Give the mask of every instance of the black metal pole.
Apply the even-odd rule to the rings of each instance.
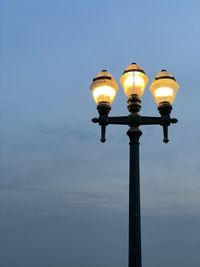
[[[127,134],[130,140],[130,152],[129,187],[129,248],[128,267],[142,267],[141,248],[141,227],[140,204],[140,180],[139,157],[139,139],[142,134],[141,130],[137,127],[132,127],[128,130]]]
[[[91,120],[95,123],[99,123],[102,129],[101,134],[101,142],[105,142],[105,130],[106,126],[110,124],[123,125],[129,125],[130,127],[127,133],[129,137],[130,141],[130,156],[129,179],[129,248],[128,263],[128,267],[142,267],[141,238],[141,227],[140,204],[140,179],[139,156],[139,141],[142,134],[141,130],[139,128],[140,125],[159,125],[163,126],[164,134],[164,142],[167,143],[168,141],[168,126],[172,123],[176,123],[177,119],[170,117],[170,113],[172,109],[170,103],[166,102],[161,103],[158,108],[161,116],[159,117],[154,117],[140,116],[139,113],[141,106],[141,102],[140,98],[136,95],[132,95],[128,100],[128,105],[127,107],[130,113],[128,116],[112,117],[108,116],[110,109],[109,104],[105,102],[101,102],[97,107],[99,114],[99,118],[94,118]]]

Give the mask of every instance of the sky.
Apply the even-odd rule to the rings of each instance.
[[[200,267],[200,261],[200,119],[199,91],[200,33],[200,0],[171,0],[165,1],[151,0],[129,1],[110,0],[104,1],[32,0],[2,0],[0,5],[0,175],[0,262],[2,267],[47,267],[118,267],[127,266],[128,244],[128,160],[129,150],[126,126],[109,126],[107,130],[107,141],[104,145],[99,142],[100,130],[98,125],[92,124],[90,119],[97,116],[96,105],[93,101],[89,87],[94,76],[103,69],[110,71],[118,82],[121,74],[130,63],[135,62],[143,68],[151,81],[162,68],[171,71],[180,85],[176,100],[173,105],[172,117],[178,118],[179,123],[170,127],[169,132],[170,143],[166,144],[162,142],[162,129],[158,126],[143,126],[140,149],[141,182],[142,244],[143,267]],[[149,90],[149,82],[142,100],[141,115],[158,116],[158,111]],[[121,87],[112,106],[111,115],[127,115],[126,98]]]

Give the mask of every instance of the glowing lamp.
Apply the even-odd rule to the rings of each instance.
[[[94,99],[97,104],[105,103],[109,105],[113,102],[116,95],[117,89],[118,91],[118,86],[115,80],[111,74],[107,71],[105,70],[100,71],[93,80],[92,84],[91,84],[90,88],[92,92]]]
[[[163,103],[167,103],[171,105],[174,101],[178,90],[179,89],[179,85],[171,73],[165,70],[163,70],[157,74],[154,81],[152,83],[150,87],[150,90],[157,105],[159,105]]]
[[[123,73],[120,79],[120,82],[122,86],[127,97],[129,98],[133,95],[137,96],[139,99],[143,95],[145,88],[148,82],[148,78],[145,74],[145,72],[135,63],[133,63],[127,67]]]

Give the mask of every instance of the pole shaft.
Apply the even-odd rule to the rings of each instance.
[[[138,127],[133,127],[135,128],[130,128],[127,134],[130,140],[130,158],[129,181],[129,256],[128,267],[142,267],[141,250],[141,227],[140,204],[140,180],[139,157],[139,140],[142,133]]]

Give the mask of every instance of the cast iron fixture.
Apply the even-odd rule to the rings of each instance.
[[[129,116],[124,116],[110,117],[108,115],[111,109],[111,105],[118,89],[118,85],[112,75],[108,71],[103,70],[97,74],[90,87],[95,101],[97,104],[97,109],[99,114],[99,118],[93,118],[91,122],[98,123],[101,127],[101,142],[106,142],[106,128],[109,124],[124,125],[130,126],[127,132],[130,142],[130,155],[129,178],[129,259],[128,267],[142,267],[141,246],[140,198],[140,181],[139,158],[139,140],[142,132],[138,126],[145,125],[159,125],[163,127],[163,143],[168,143],[168,127],[172,124],[177,123],[178,120],[169,116],[172,110],[172,103],[174,102],[179,86],[175,79],[170,72],[163,70],[157,74],[150,87],[150,90],[157,105],[160,117],[141,116],[139,112],[141,108],[141,98],[148,82],[148,78],[142,68],[141,68],[135,63],[133,63],[127,67],[120,78],[120,82],[127,97]]]

